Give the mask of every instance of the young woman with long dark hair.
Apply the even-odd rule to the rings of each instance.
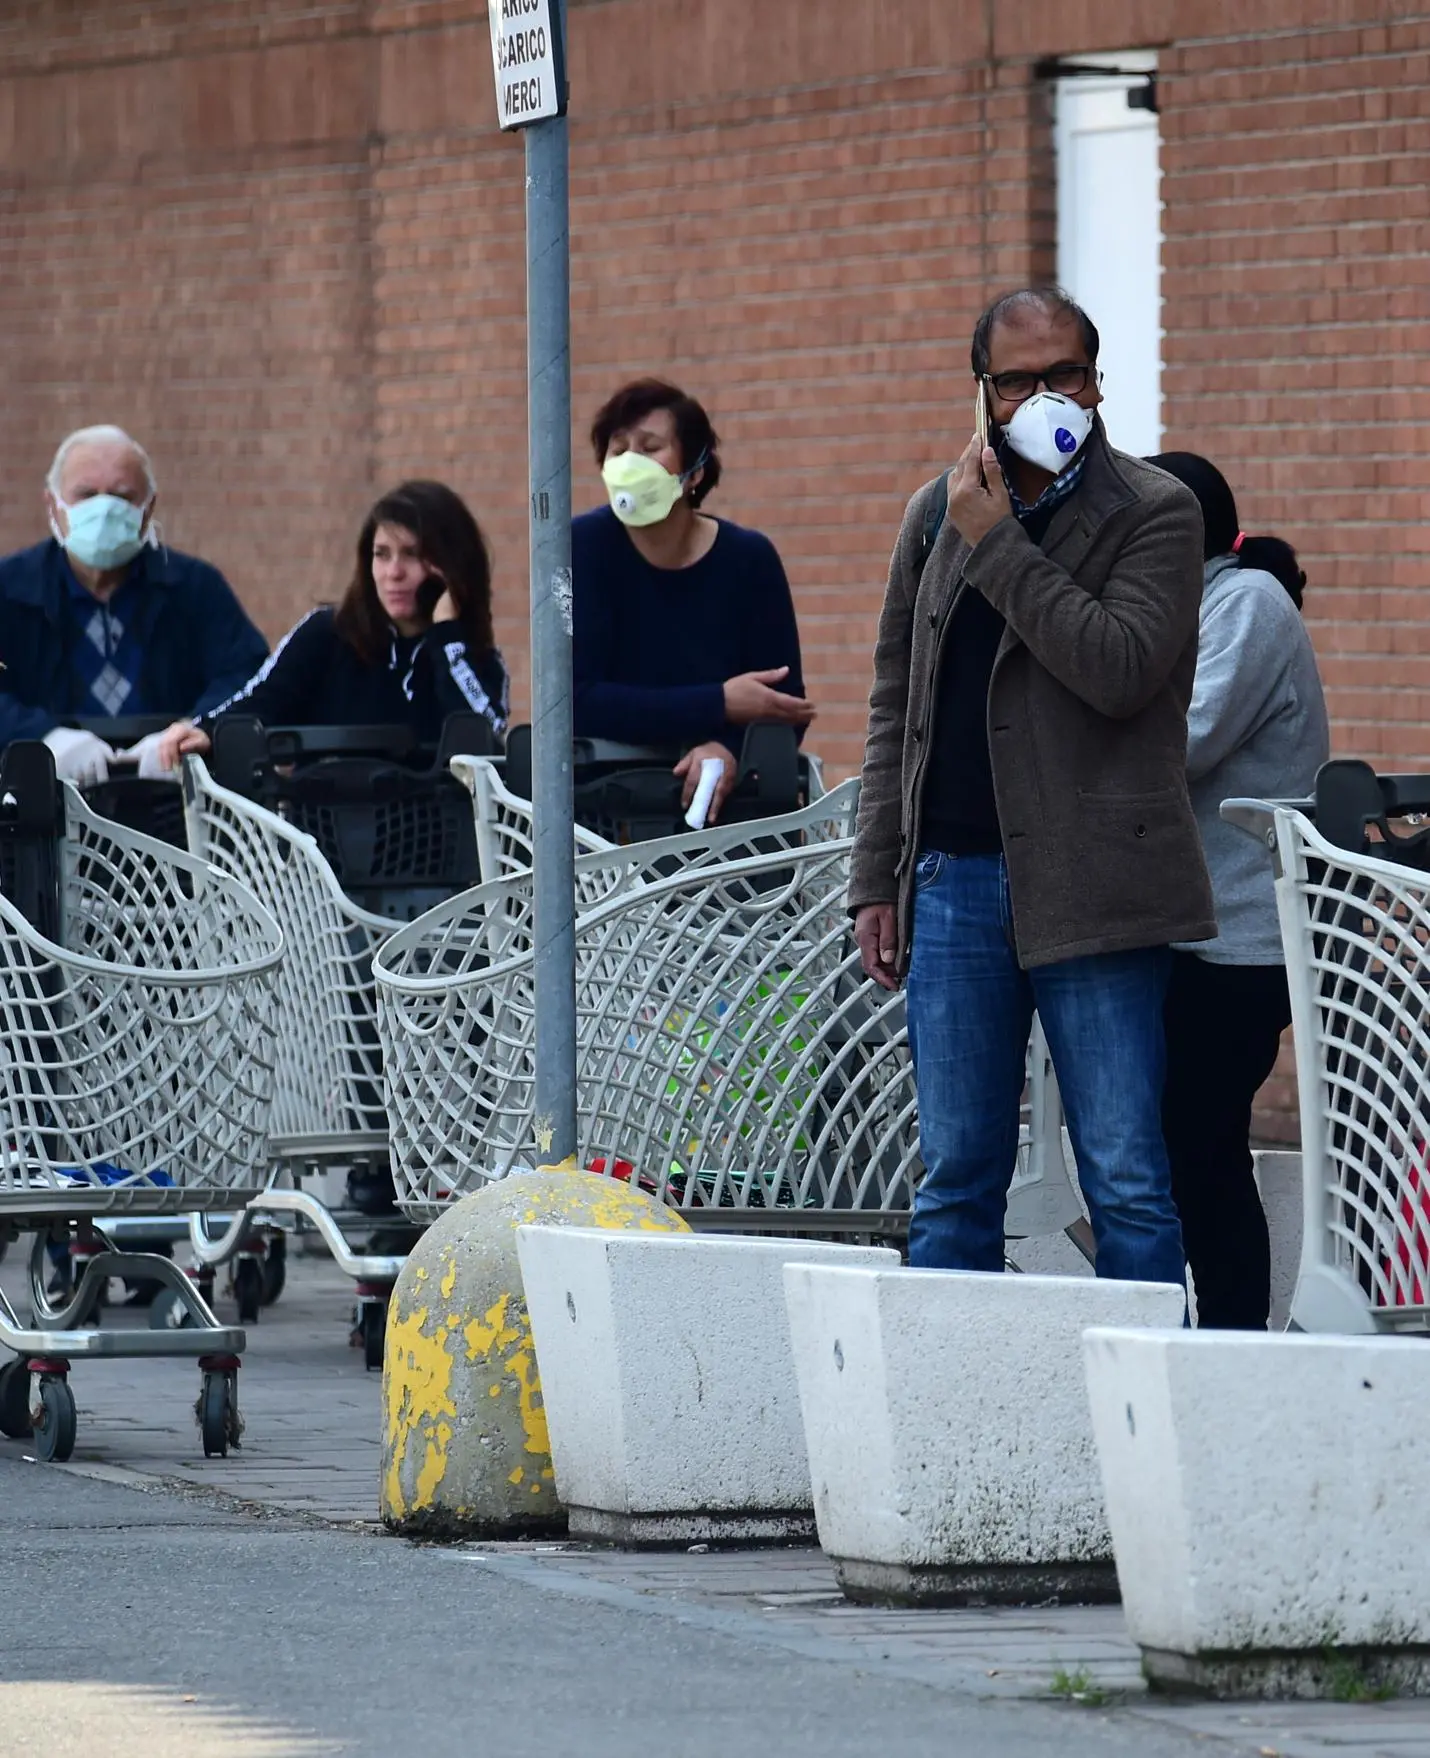
[[[194,722],[178,721],[164,735],[160,760],[171,769],[186,752],[206,753],[211,746],[208,729],[223,712],[249,713],[270,725],[407,725],[424,741],[436,740],[446,714],[466,710],[486,717],[497,735],[505,731],[510,681],[492,632],[490,557],[482,531],[459,495],[441,483],[417,480],[404,483],[374,503],[359,533],[353,574],[341,602],[313,609],[290,630],[267,661],[240,691]]]

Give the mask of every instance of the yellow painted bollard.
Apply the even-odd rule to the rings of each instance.
[[[515,1227],[529,1223],[684,1232],[687,1224],[672,1210],[621,1182],[578,1171],[542,1171],[502,1179],[457,1202],[418,1242],[396,1283],[388,1318],[383,1376],[383,1433],[380,1505],[384,1523],[406,1536],[497,1537],[564,1529],[564,1513],[557,1499],[532,1337],[516,1250]]]

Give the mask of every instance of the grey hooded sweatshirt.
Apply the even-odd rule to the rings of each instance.
[[[1214,963],[1275,964],[1284,962],[1269,853],[1256,839],[1220,819],[1220,803],[1231,797],[1298,798],[1312,794],[1317,771],[1329,754],[1328,719],[1314,653],[1300,614],[1281,582],[1265,571],[1241,568],[1228,554],[1206,562],[1194,691],[1188,717],[1188,777],[1190,794],[1212,882],[1219,933],[1215,939],[1181,947]]]

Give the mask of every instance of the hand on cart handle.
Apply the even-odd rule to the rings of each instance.
[[[148,772],[157,775],[168,774],[178,769],[182,757],[187,754],[206,755],[211,751],[211,740],[208,734],[188,720],[178,720],[157,737],[157,742],[150,761],[154,767]],[[147,772],[141,762],[141,776]]]
[[[716,785],[705,820],[706,825],[714,823],[738,776],[738,763],[732,752],[718,741],[710,741],[693,747],[674,767],[673,773],[683,781],[681,805],[683,811],[690,807],[700,780],[702,763],[709,759],[719,759],[723,766],[722,774]]]
[[[56,774],[62,779],[71,781],[81,787],[103,783],[108,779],[109,765],[116,760],[116,752],[95,734],[79,729],[57,726],[42,740],[54,756]]]

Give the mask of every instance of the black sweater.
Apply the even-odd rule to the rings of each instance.
[[[404,638],[391,629],[388,654],[375,665],[366,664],[336,630],[333,607],[321,607],[309,613],[286,636],[244,688],[202,716],[200,724],[209,725],[223,712],[250,713],[269,726],[409,725],[421,741],[435,743],[447,714],[466,711],[483,715],[498,734],[504,732],[509,705],[509,677],[498,649],[474,657],[468,650],[457,621],[436,624],[424,635]]]

